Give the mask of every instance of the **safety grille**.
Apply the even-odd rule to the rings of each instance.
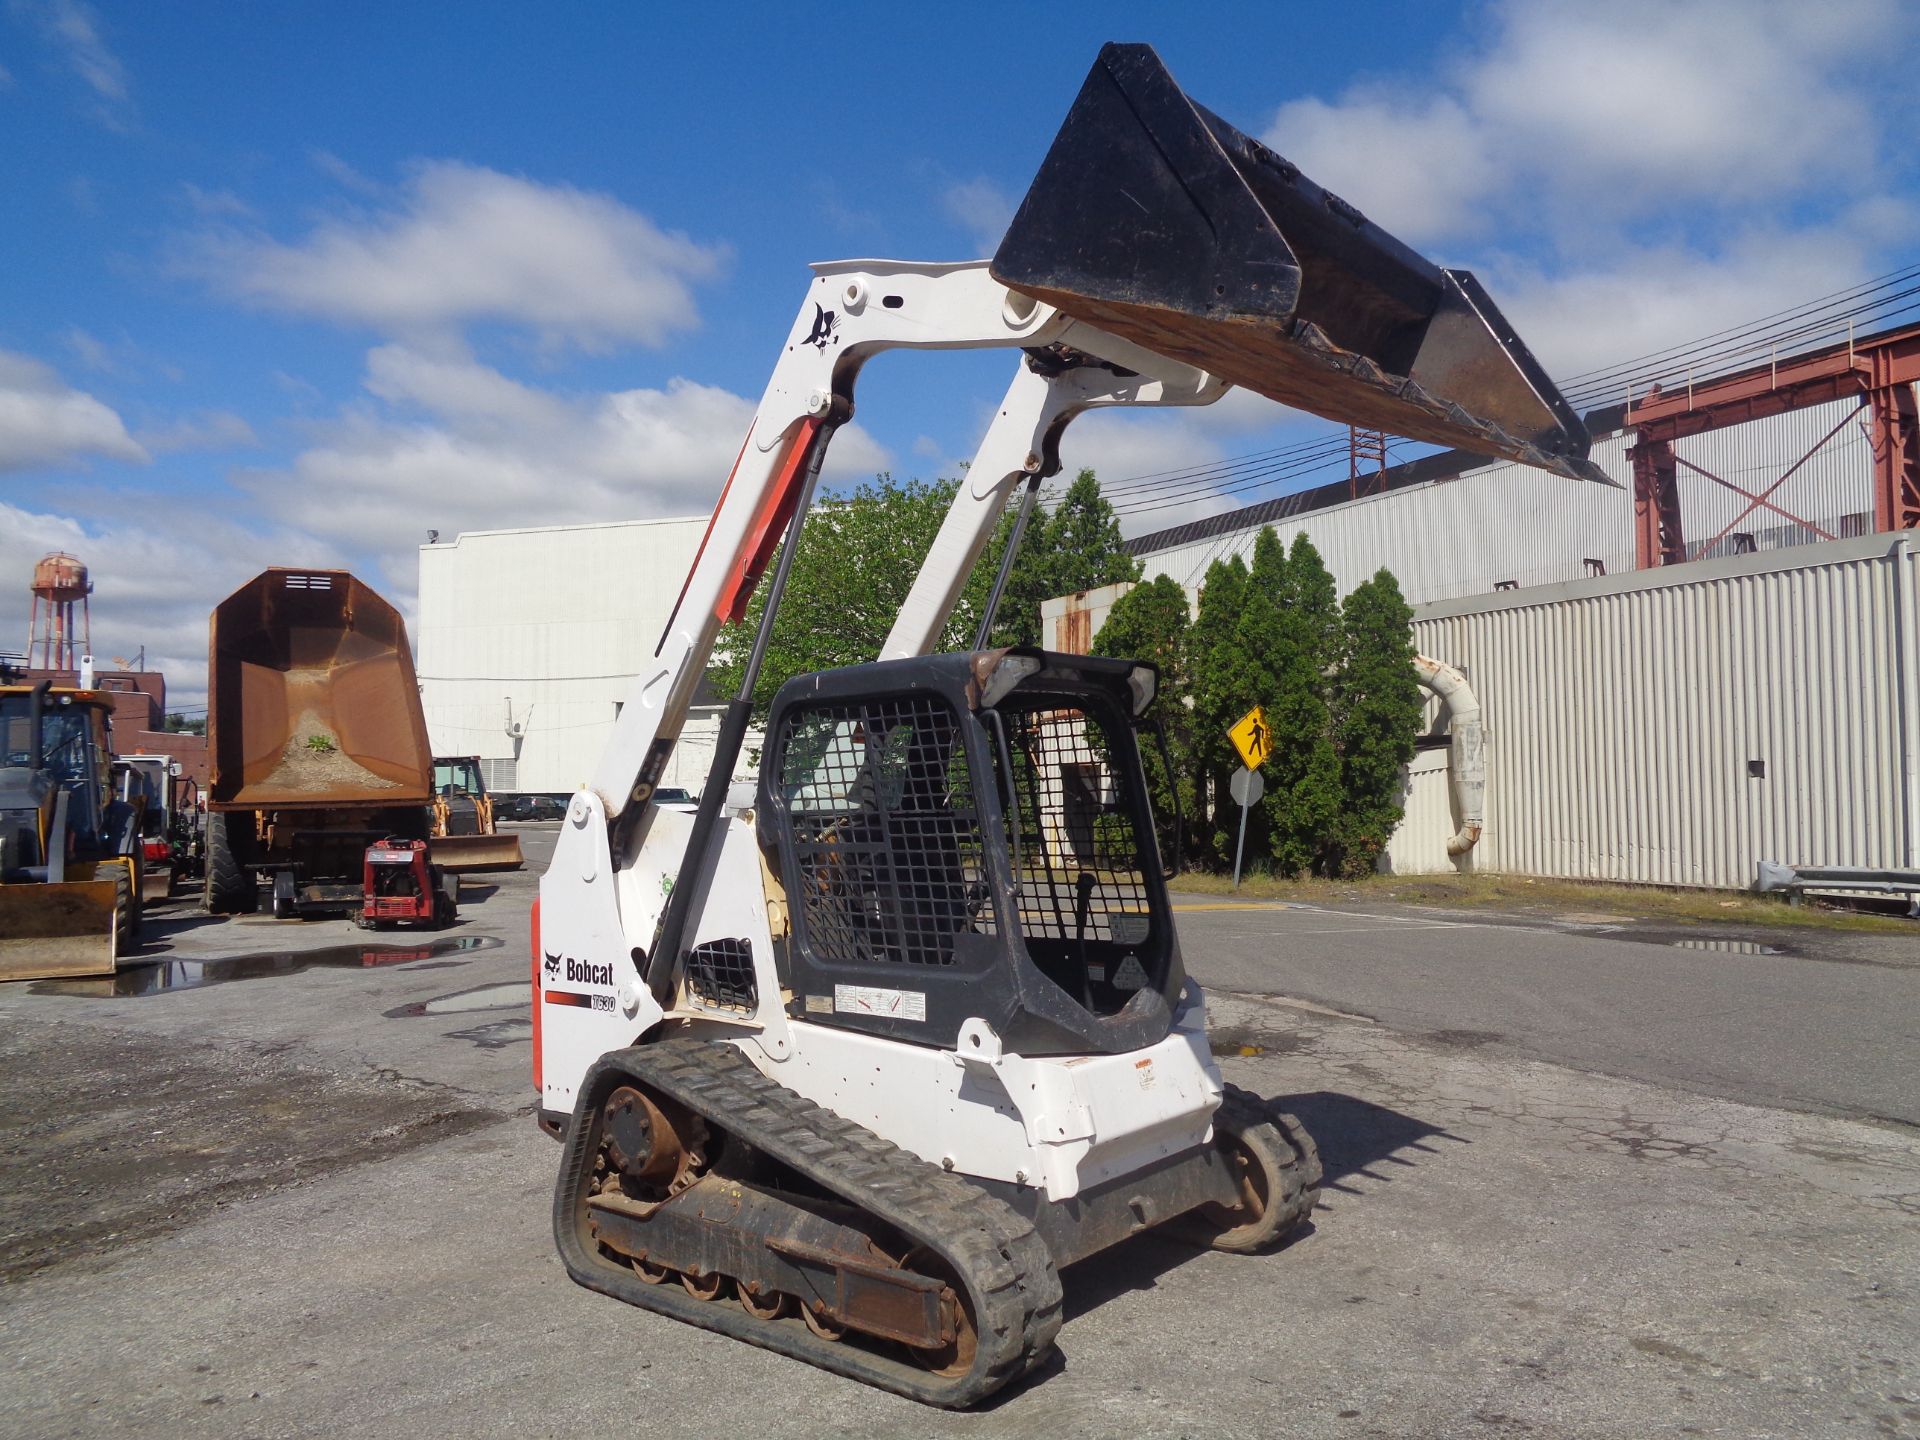
[[[707,1005],[753,1012],[757,1007],[757,991],[750,942],[744,939],[722,939],[697,945],[687,954],[686,983],[691,996]]]
[[[823,963],[882,963],[942,966],[954,964],[955,936],[966,931],[993,933],[995,912],[983,865],[980,823],[957,719],[945,702],[928,696],[831,705],[790,712],[779,741],[779,776],[799,870],[798,918],[812,954]]]
[[[1132,745],[1131,735],[1114,742],[1098,717],[1070,703],[1038,697],[1029,702],[1018,696],[998,708],[1007,732],[1018,821],[1017,915],[1027,941],[1067,941],[1079,946],[1134,948],[1146,940],[1150,920],[1142,839],[1137,832],[1128,796],[1120,791],[1113,762],[1118,744]]]

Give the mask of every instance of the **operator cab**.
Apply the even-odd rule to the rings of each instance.
[[[953,1046],[966,1019],[981,1017],[1019,1054],[1113,1052],[1155,1043],[1167,1033],[1184,981],[1144,775],[1139,737],[1158,681],[1152,665],[1022,649],[879,662],[797,677],[775,697],[756,813],[761,842],[786,891],[793,926],[785,959],[795,1018],[926,1044]]]

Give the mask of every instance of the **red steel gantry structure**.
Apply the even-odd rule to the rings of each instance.
[[[1680,470],[1686,470],[1747,499],[1741,513],[1699,548],[1703,552],[1735,530],[1749,514],[1762,509],[1808,528],[1818,539],[1836,539],[1819,526],[1787,510],[1771,497],[1840,430],[1867,411],[1872,457],[1872,523],[1876,533],[1920,527],[1920,418],[1916,417],[1915,383],[1920,380],[1920,324],[1886,331],[1734,372],[1669,392],[1654,391],[1628,404],[1624,424],[1638,434],[1627,454],[1632,464],[1637,568],[1686,562],[1689,548],[1682,521],[1678,485]],[[1838,424],[1762,489],[1751,490],[1676,455],[1673,442],[1684,437],[1848,398],[1859,402]]]

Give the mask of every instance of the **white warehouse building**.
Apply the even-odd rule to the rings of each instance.
[[[587,785],[634,678],[658,642],[704,533],[708,518],[699,517],[471,532],[421,548],[416,664],[430,740],[436,755],[478,755],[488,788],[498,792],[565,793]],[[719,706],[695,706],[662,784],[696,791],[703,785],[716,734]]]

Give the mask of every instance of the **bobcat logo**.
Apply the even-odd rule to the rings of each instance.
[[[801,343],[811,345],[824,352],[830,339],[837,343],[836,331],[838,322],[835,312],[826,310],[816,302],[816,314],[811,331]]]
[[[543,968],[545,978],[550,981],[558,977],[561,963],[561,957],[553,954],[548,954],[544,957]]]

